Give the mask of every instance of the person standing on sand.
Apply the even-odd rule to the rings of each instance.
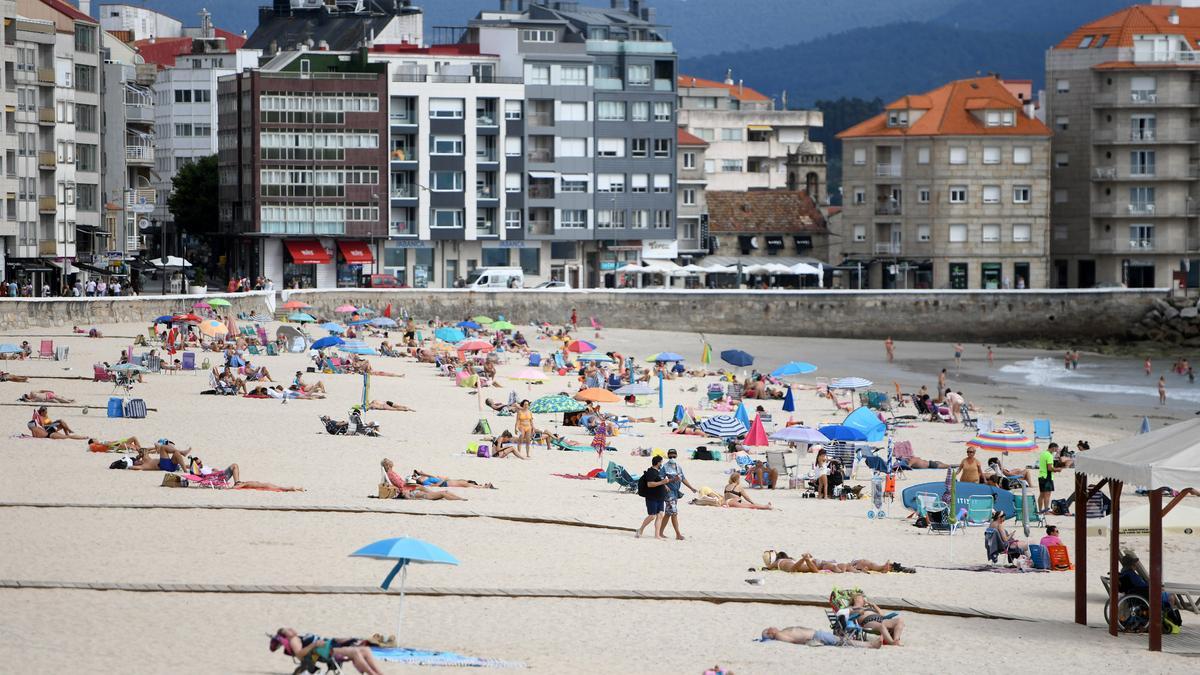
[[[961,462],[955,476],[956,481],[968,483],[984,483],[984,472],[981,464],[976,457],[976,449],[969,446],[966,450],[966,456]]]
[[[639,495],[644,497],[648,514],[636,532],[635,537],[640,538],[648,524],[655,523],[654,531],[657,539],[666,539],[662,534],[665,503],[668,491],[666,485],[671,480],[662,478],[659,468],[663,459],[661,455],[657,455],[652,458],[652,466],[647,468],[639,480]]]
[[[1150,357],[1147,357],[1144,362],[1144,371],[1146,376],[1150,376],[1152,371],[1152,362]]]
[[[993,348],[988,344],[986,354],[989,367],[990,368],[994,367],[994,357]]]
[[[884,344],[887,357],[887,361],[890,363],[894,361],[894,342],[890,336],[885,340]]]
[[[1159,405],[1166,405],[1166,395],[1165,376],[1160,376],[1157,387],[1159,400]]]
[[[1059,470],[1054,465],[1054,452],[1058,447],[1056,443],[1051,443],[1038,457],[1038,474],[1039,494],[1037,500],[1038,512],[1044,514],[1049,512],[1051,499],[1054,488],[1053,473]]]
[[[944,392],[946,388],[947,373],[947,369],[943,368],[940,372],[938,376],[938,387],[936,391],[940,392]]]
[[[682,494],[681,485],[685,486],[693,492],[697,492],[696,488],[689,483],[677,460],[677,451],[673,448],[668,451],[668,460],[664,463],[661,473],[663,477],[670,480],[667,486],[668,495],[664,507],[664,515],[659,525],[658,536],[663,537],[668,520],[675,531],[676,540],[683,540],[678,521],[678,501]]]
[[[1076,349],[1071,352],[1071,370],[1077,370],[1080,356],[1078,349]]]
[[[575,308],[571,309],[570,322],[573,329],[577,329],[578,319],[577,312]]]
[[[961,361],[964,350],[962,343],[956,343],[954,346],[954,359],[956,367],[956,376],[958,375],[961,369]]]
[[[528,399],[520,401],[520,405],[516,412],[515,425],[517,439],[518,455],[520,452],[520,448],[524,446],[526,459],[531,458],[531,447],[534,431],[533,416],[529,408],[530,403]]]

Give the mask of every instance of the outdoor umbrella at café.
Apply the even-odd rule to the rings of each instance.
[[[602,403],[614,403],[622,401],[621,397],[606,389],[595,387],[591,387],[582,390],[575,394],[574,398],[579,401]]]
[[[722,360],[738,368],[750,366],[754,363],[754,357],[750,354],[744,351],[735,349],[721,351],[720,356]]]
[[[384,591],[388,590],[397,574],[401,574],[400,587],[400,608],[397,627],[397,638],[399,638],[402,619],[404,592],[408,565],[412,563],[458,565],[458,560],[446,551],[430,543],[414,538],[401,537],[377,541],[352,553],[350,557],[362,557],[395,561],[395,565],[380,586]]]
[[[738,419],[730,415],[721,414],[702,420],[699,425],[700,429],[709,435],[725,439],[739,437],[747,432],[747,427]]]

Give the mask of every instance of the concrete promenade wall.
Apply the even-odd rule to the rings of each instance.
[[[535,321],[565,322],[575,307],[582,321],[593,315],[610,327],[718,333],[880,339],[889,335],[897,339],[995,341],[1047,338],[1088,341],[1125,338],[1156,300],[1167,296],[1165,289],[1035,290],[1007,291],[776,291],[679,290],[470,291],[461,289],[325,289],[281,292],[278,303],[295,298],[314,305],[313,314],[330,318],[336,306],[346,303],[382,309],[390,302],[397,317],[402,310],[418,318],[456,319],[480,314],[503,315],[519,324]],[[61,326],[143,322],[190,306],[201,297],[176,295],[111,298],[0,298],[0,329],[9,331],[38,326]],[[266,312],[265,292],[209,295],[203,297],[223,297],[231,302],[230,312]]]

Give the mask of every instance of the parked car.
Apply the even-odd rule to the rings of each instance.
[[[552,280],[548,281],[545,281],[538,284],[533,288],[537,289],[571,289],[570,285],[564,281]]]
[[[471,272],[465,283],[465,287],[471,289],[503,289],[522,288],[524,280],[522,268],[518,267],[484,267]]]
[[[399,288],[404,287],[394,275],[384,274],[371,274],[365,276],[364,283],[364,287],[369,288]]]

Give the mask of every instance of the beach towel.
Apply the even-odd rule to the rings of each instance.
[[[585,474],[573,474],[553,473],[550,475],[563,478],[581,480],[588,480],[605,477],[603,470],[597,468],[592,470]]]
[[[386,648],[372,647],[372,653],[375,658],[381,660],[423,666],[487,667],[492,668],[526,668],[525,664],[521,662],[509,661],[468,656],[452,652],[420,650],[407,648]]]
[[[917,566],[932,569],[958,571],[979,572],[1002,573],[1006,574],[1019,573],[1041,573],[1050,572],[1050,570],[1042,569],[1024,569],[1014,566],[1005,566],[989,564],[978,564],[956,567]]]

